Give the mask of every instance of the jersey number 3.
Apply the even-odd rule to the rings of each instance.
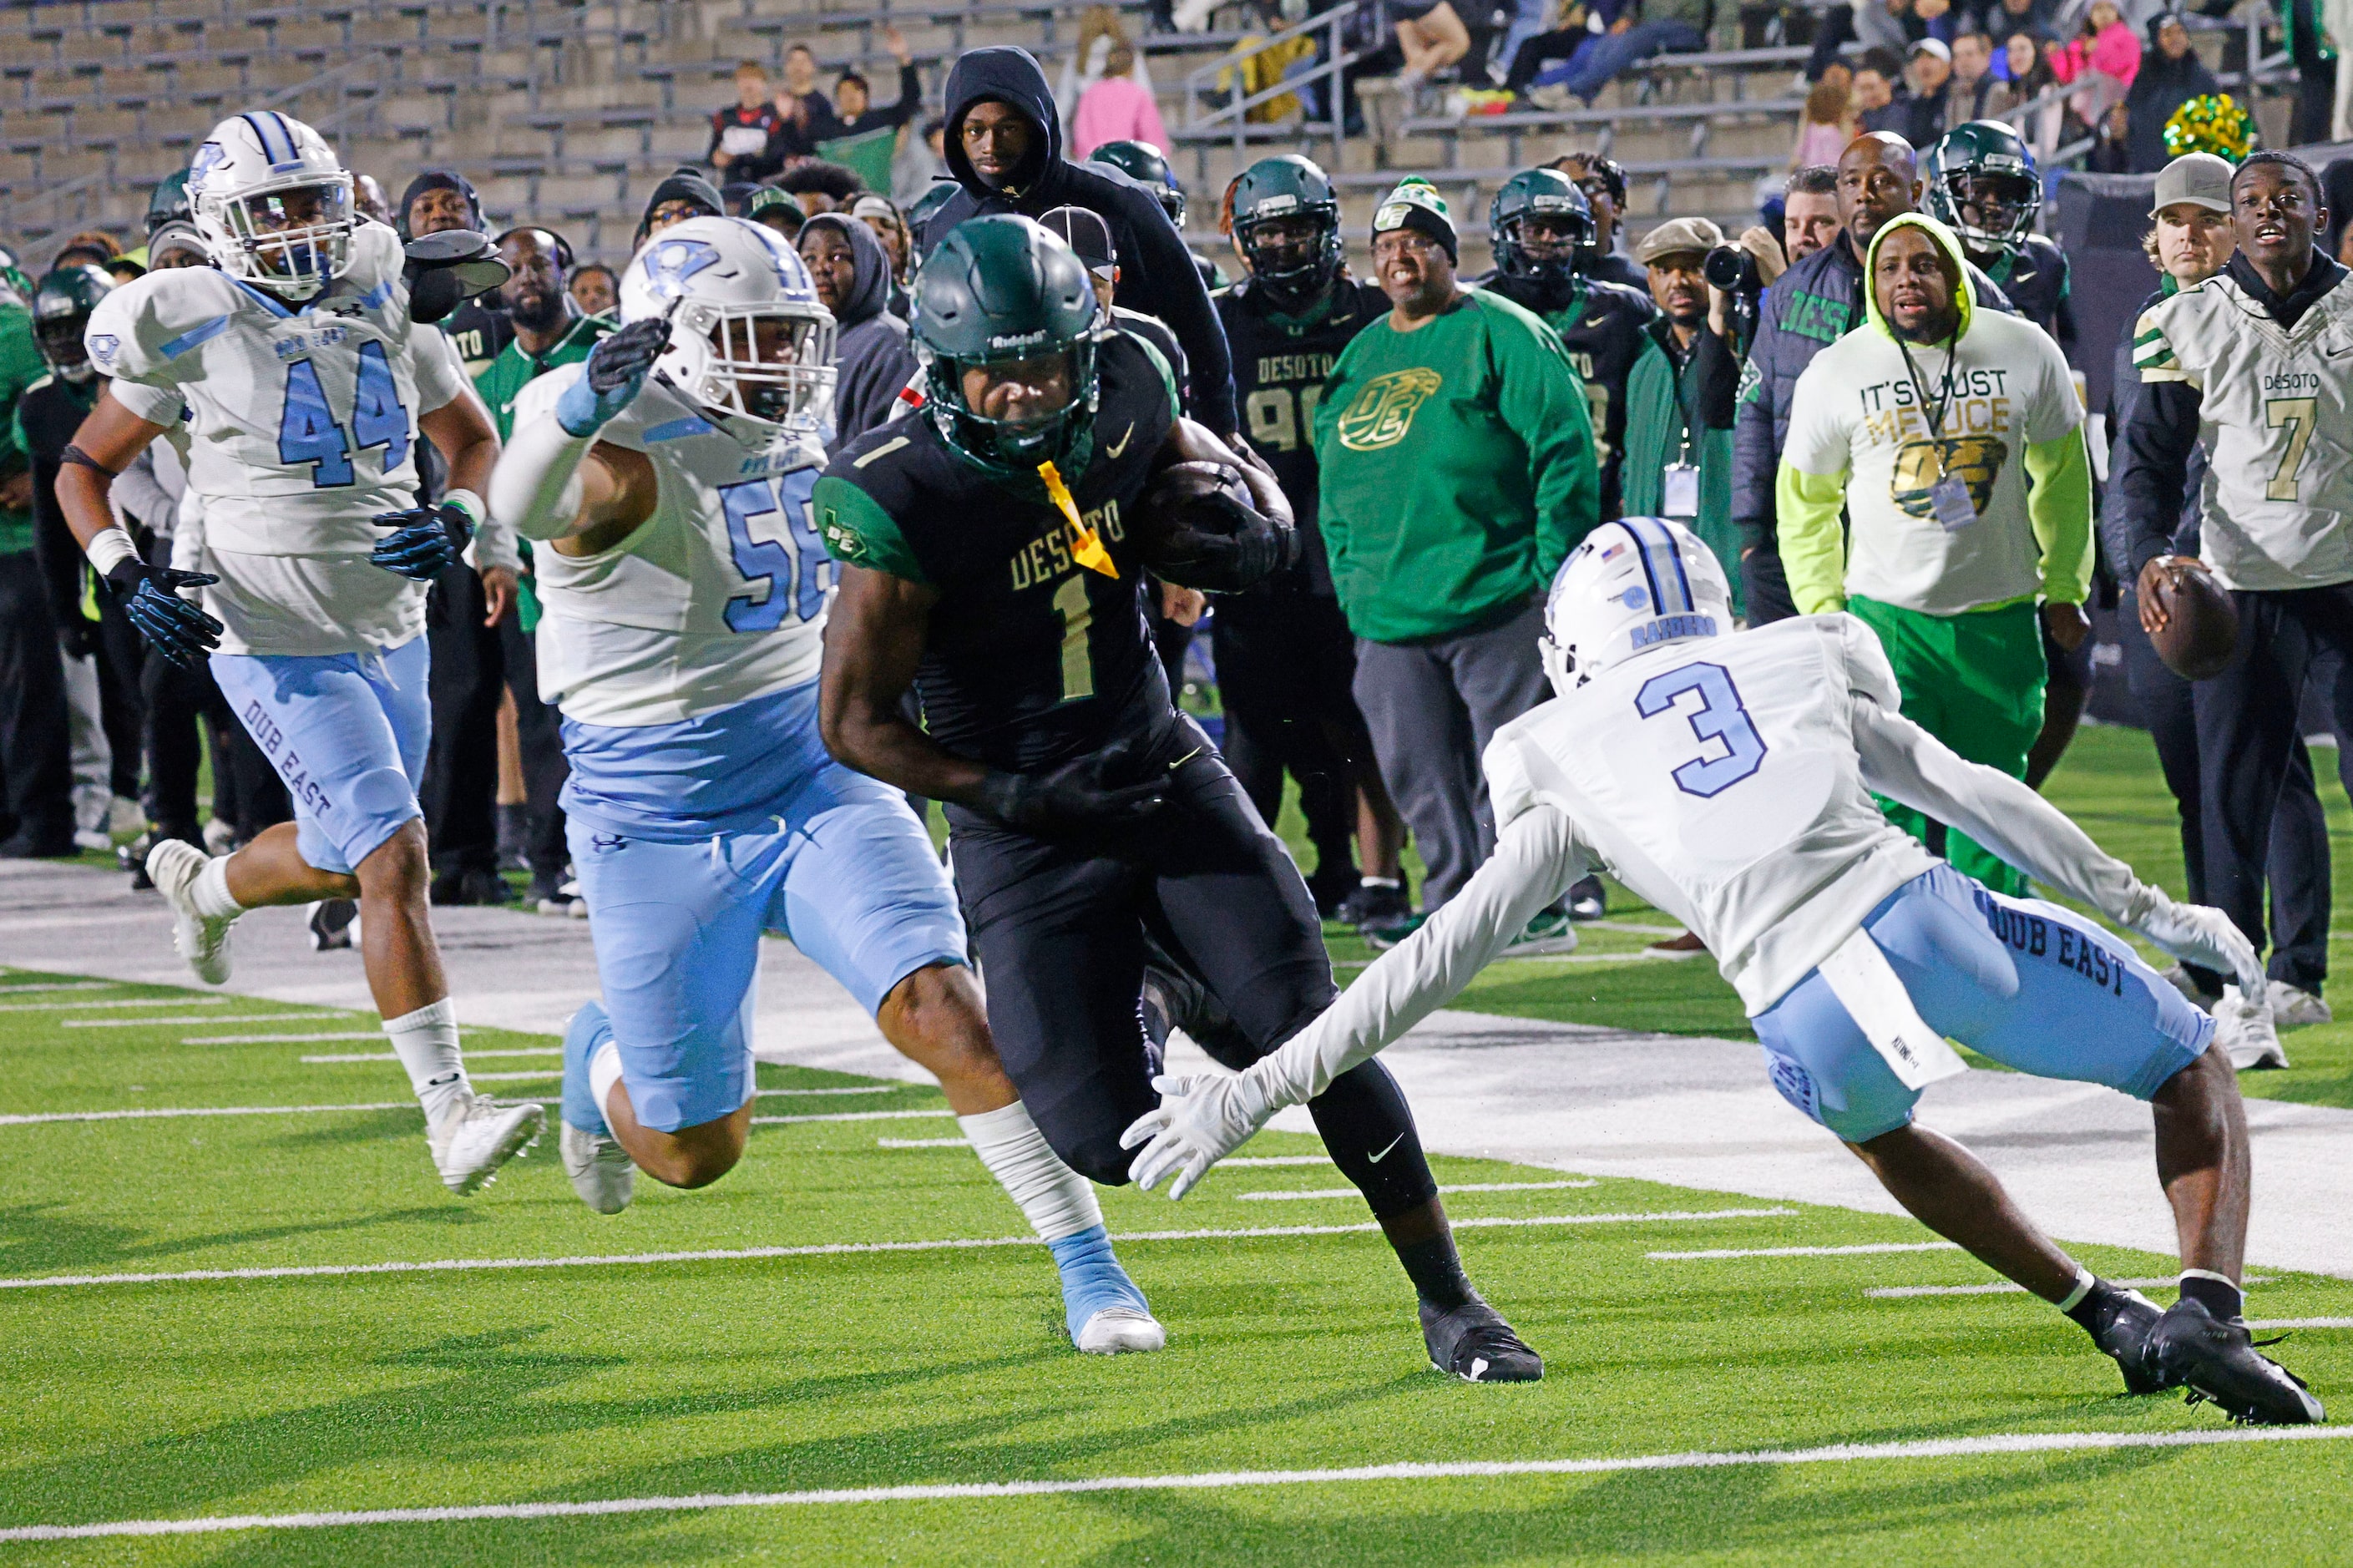
[[[371,341],[360,344],[353,404],[348,436],[330,407],[314,363],[306,357],[289,363],[278,442],[280,461],[290,467],[305,462],[312,464],[314,488],[341,488],[354,484],[352,452],[383,446],[383,470],[389,474],[407,460],[411,426],[382,343]]]
[[[1719,666],[1704,663],[1688,666],[1653,677],[1640,689],[1634,703],[1641,716],[1649,720],[1672,711],[1683,711],[1694,734],[1704,742],[1714,742],[1725,748],[1720,753],[1695,758],[1674,768],[1671,775],[1683,792],[1709,798],[1757,773],[1768,749],[1748,715],[1727,670]],[[1696,708],[1677,708],[1679,699],[1695,693],[1701,700]]]

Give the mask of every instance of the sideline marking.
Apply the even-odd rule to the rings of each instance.
[[[1653,1260],[1702,1260],[1759,1258],[1851,1256],[1920,1252],[1936,1250],[1960,1250],[1957,1244],[1947,1241],[1905,1243],[1882,1243],[1840,1246],[1818,1246],[1738,1249],[1715,1249],[1651,1252],[1645,1256]]]
[[[408,1101],[274,1106],[118,1109],[69,1112],[0,1114],[0,1126],[127,1120],[378,1111],[418,1109],[416,1100]],[[860,1111],[753,1118],[754,1125],[953,1116],[952,1110],[941,1109]],[[476,1075],[476,1081],[541,1080],[557,1074],[558,1068],[543,1071]],[[754,1095],[760,1098],[878,1090],[796,1089],[758,1089]],[[554,1096],[540,1096],[499,1100],[500,1104],[555,1103]]]
[[[95,981],[79,981],[69,983],[38,983],[0,984],[0,994],[16,994],[32,993],[80,992],[118,988],[123,983]]]
[[[881,1137],[876,1140],[878,1147],[886,1149],[967,1148],[971,1146],[968,1139],[961,1137],[928,1139],[899,1139]]]
[[[1407,1462],[1324,1469],[1240,1471],[997,1482],[926,1484],[777,1492],[712,1493],[601,1500],[226,1516],[0,1528],[0,1542],[204,1534],[254,1530],[322,1529],[365,1525],[538,1519],[727,1509],[1021,1498],[1092,1493],[1218,1489],[1536,1475],[1595,1475],[1624,1472],[2007,1456],[2111,1449],[2162,1448],[2281,1442],[2316,1442],[2353,1438],[2353,1426],[2204,1429],[2172,1432],[2081,1432],[2002,1434],[1969,1438],[1831,1446],[1799,1450],[1704,1451],[1611,1458],[1505,1461]]]
[[[397,1054],[389,1051],[378,1053],[355,1053],[309,1055],[300,1057],[297,1060],[305,1065],[390,1062],[398,1061]],[[467,1060],[502,1058],[561,1057],[563,1047],[547,1047],[470,1050],[463,1053]]]
[[[2026,1292],[2023,1287],[2008,1280],[1969,1285],[1887,1287],[1868,1289],[1862,1293],[1868,1298],[1887,1300],[1927,1297],[1968,1296]],[[2125,1289],[2173,1289],[2179,1284],[2179,1276],[2109,1279],[2107,1283]],[[2242,1283],[2248,1285],[2270,1283],[2274,1277],[2245,1274]]]
[[[209,1269],[167,1272],[90,1274],[0,1279],[0,1289],[493,1270],[597,1267],[1042,1246],[1034,1236],[890,1242],[810,1244],[745,1248],[526,1258],[484,1258]],[[1452,1221],[1455,1229],[1668,1222],[1672,1223],[1791,1215],[1799,1211],[1785,1207],[1666,1211],[1530,1217],[1475,1217]],[[1113,1242],[1249,1238],[1377,1233],[1376,1222],[1348,1224],[1135,1232],[1111,1236]]]
[[[2342,1317],[2317,1317],[2314,1318],[2252,1321],[2245,1325],[2251,1330],[2319,1330],[2353,1328],[2353,1318]]]
[[[814,1122],[906,1119],[947,1119],[955,1116],[953,1111],[944,1107],[936,1110],[902,1110],[820,1113],[752,1118],[752,1125],[776,1125]],[[758,1091],[763,1096],[792,1092],[777,1090]]]
[[[1327,1154],[1308,1154],[1310,1155],[1248,1156],[1229,1157],[1218,1163],[1223,1168],[1294,1166],[1323,1166],[1331,1169],[1332,1162]]]
[[[179,1026],[227,1025],[236,1023],[282,1022],[345,1021],[355,1016],[348,1011],[334,1012],[281,1013],[260,1015],[117,1018],[66,1018],[58,1020],[59,1027],[155,1027]]]
[[[1437,1190],[1442,1195],[1470,1193],[1504,1193],[1589,1188],[1599,1184],[1594,1179],[1544,1182],[1474,1184],[1441,1185]],[[1342,1189],[1326,1189],[1304,1191],[1269,1191],[1242,1193],[1234,1195],[1238,1201],[1291,1201],[1318,1199],[1360,1198],[1363,1194],[1355,1187]]]
[[[381,1026],[375,1029],[349,1032],[228,1035],[225,1036],[183,1037],[179,1043],[184,1046],[269,1043],[300,1043],[382,1039],[384,1036]],[[471,1026],[460,1026],[458,1031],[461,1036],[480,1032]]]
[[[240,996],[181,996],[99,1001],[59,1001],[0,1005],[0,1012],[20,1012],[74,1009],[227,1005],[230,1001],[250,1001],[255,999]],[[115,988],[111,984],[100,988]]]

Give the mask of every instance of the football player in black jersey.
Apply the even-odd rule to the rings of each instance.
[[[840,449],[812,498],[818,531],[841,566],[822,671],[821,723],[828,749],[848,766],[947,805],[951,854],[1002,1062],[1056,1153],[1082,1173],[1111,1185],[1129,1179],[1121,1133],[1156,1101],[1157,1051],[1138,1016],[1150,952],[1170,960],[1154,977],[1194,1040],[1233,1068],[1271,1052],[1336,996],[1314,910],[1295,867],[1198,728],[1174,707],[1142,613],[1145,570],[1215,592],[1243,590],[1293,559],[1297,537],[1275,479],[1178,414],[1169,368],[1141,339],[1105,328],[1083,264],[1033,221],[1006,215],[963,222],[935,247],[916,279],[916,345],[926,368],[927,406]],[[1469,1287],[1402,1093],[1379,1072],[1345,1075],[1309,1107],[1334,1161],[1361,1191],[1417,1288],[1428,1350],[1440,1369],[1484,1381],[1539,1377],[1542,1363]],[[1225,530],[1145,528],[1137,504],[1162,468],[1200,460],[1240,471],[1252,504],[1226,500]],[[922,727],[904,717],[900,701],[912,684],[922,699]]]
[[[1496,268],[1472,285],[1499,295],[1539,316],[1559,334],[1585,384],[1599,462],[1601,521],[1620,517],[1628,379],[1647,342],[1643,330],[1659,314],[1646,286],[1625,287],[1588,273],[1596,227],[1588,199],[1568,176],[1551,167],[1525,170],[1504,184],[1490,206],[1490,231]]]
[[[1352,694],[1356,644],[1338,605],[1315,518],[1320,495],[1312,426],[1325,377],[1350,339],[1390,309],[1379,286],[1350,278],[1345,266],[1338,200],[1324,171],[1302,155],[1262,158],[1243,172],[1229,191],[1235,248],[1250,270],[1243,281],[1213,296],[1233,354],[1236,392],[1244,434],[1273,470],[1293,510],[1302,539],[1302,561],[1249,593],[1221,599],[1212,621],[1228,760],[1263,817],[1272,821],[1280,807],[1285,770],[1300,783],[1303,811],[1319,861],[1308,885],[1319,910],[1362,927],[1397,925],[1411,913],[1398,866],[1404,827],[1379,776],[1366,724]],[[1363,857],[1361,875],[1350,853],[1352,835]]]

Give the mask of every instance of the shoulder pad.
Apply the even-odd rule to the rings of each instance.
[[[1848,613],[1809,618],[1837,637],[1849,689],[1869,698],[1888,712],[1901,711],[1901,692],[1893,668],[1875,633],[1866,624]]]
[[[191,352],[228,329],[246,299],[226,275],[207,267],[154,270],[107,292],[92,313],[84,339],[94,363],[105,374],[127,380],[172,379]]]

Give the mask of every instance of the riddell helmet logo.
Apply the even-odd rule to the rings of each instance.
[[[1336,423],[1342,445],[1351,451],[1368,452],[1390,447],[1406,437],[1417,411],[1441,384],[1441,374],[1423,366],[1387,374],[1367,383]]]
[[[1049,341],[1050,333],[1042,329],[1024,333],[1003,335],[992,335],[988,340],[988,346],[991,350],[1025,348],[1043,344]]]

